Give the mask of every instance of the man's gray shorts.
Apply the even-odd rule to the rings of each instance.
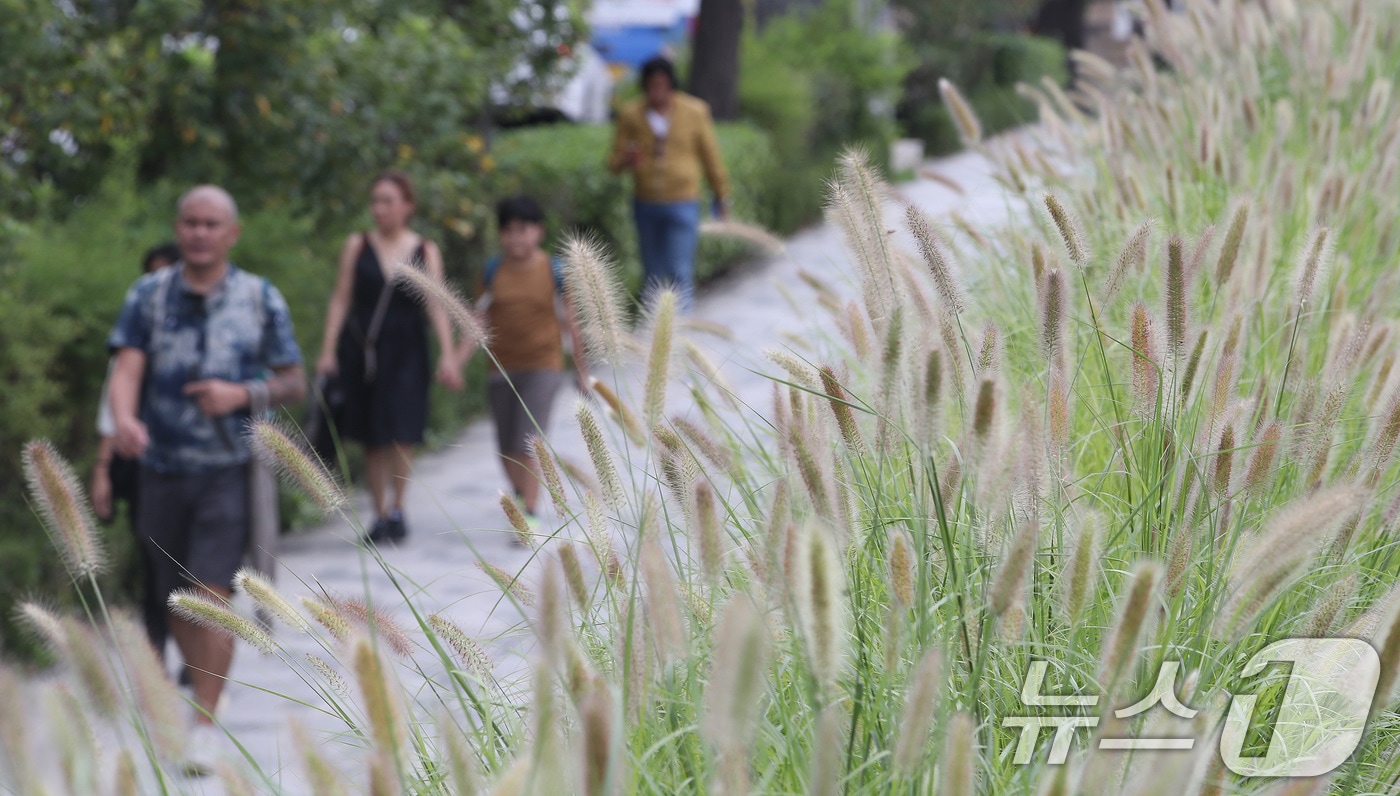
[[[230,589],[235,574],[242,563],[249,533],[248,492],[248,465],[241,464],[192,474],[162,474],[143,467],[141,474],[141,500],[137,531],[154,569],[152,585],[163,599],[178,588],[195,584]]]
[[[502,454],[527,454],[526,441],[529,435],[536,434],[547,428],[555,396],[563,384],[565,376],[561,370],[541,370],[510,371],[509,380],[500,373],[493,373],[488,382],[488,401],[496,425],[498,448]]]

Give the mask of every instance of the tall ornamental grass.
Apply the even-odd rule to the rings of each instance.
[[[1007,230],[950,229],[909,207],[900,222],[913,246],[888,233],[889,189],[858,152],[841,159],[827,208],[853,253],[857,299],[809,278],[828,336],[815,356],[775,350],[770,404],[746,407],[722,387],[664,295],[639,336],[623,330],[603,252],[583,241],[568,246],[569,286],[586,309],[589,348],[623,373],[575,412],[590,452],[585,468],[534,445],[549,496],[565,521],[554,535],[525,537],[536,554],[520,573],[481,565],[527,618],[536,640],[530,672],[514,679],[494,676],[489,639],[472,639],[448,617],[408,608],[408,623],[362,601],[282,597],[261,580],[241,587],[292,632],[312,633],[322,653],[286,659],[340,721],[359,762],[347,772],[326,760],[316,737],[291,750],[315,793],[808,793],[1047,794],[1394,793],[1400,782],[1394,690],[1400,663],[1395,443],[1400,439],[1400,289],[1400,121],[1389,78],[1400,66],[1400,7],[1363,0],[1192,3],[1175,15],[1150,1],[1148,34],[1121,71],[1081,54],[1078,98],[1050,86],[1022,89],[1042,106],[1039,132],[985,143],[952,85],[943,92],[969,143],[985,152],[1026,209]],[[1327,777],[1303,781],[1238,777],[1217,752],[1230,695],[1256,692],[1261,716],[1284,700],[1279,678],[1244,681],[1244,662],[1280,638],[1358,636],[1379,651],[1380,684],[1363,742]],[[66,664],[53,709],[77,722],[109,723],[128,741],[95,766],[72,722],[54,725],[70,790],[179,791],[165,691],[143,673],[133,624],[89,603],[92,625],[27,605],[24,615]],[[94,569],[75,493],[37,467],[58,457],[40,446],[30,478],[76,578]],[[1073,715],[1099,720],[1073,736],[1062,765],[1052,764],[1052,731],[1022,757],[1008,716]],[[1102,751],[1100,740],[1164,735],[1195,740],[1189,752]],[[1154,692],[1160,671],[1175,674],[1166,700],[1195,716],[1114,714]],[[278,788],[277,776],[250,763],[223,772],[229,791]],[[256,643],[265,641],[213,605],[179,604]],[[321,483],[294,447],[273,449],[300,482]],[[684,379],[696,406],[680,416],[662,384]],[[21,717],[4,712],[0,740],[10,750],[26,731]],[[1066,708],[1028,709],[1028,679]],[[1315,727],[1275,727],[1287,743],[1304,739]],[[1268,731],[1251,734],[1243,751],[1263,755]],[[24,791],[27,760],[15,755],[9,771]]]

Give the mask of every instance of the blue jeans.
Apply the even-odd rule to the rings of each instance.
[[[692,306],[695,280],[694,265],[700,218],[700,204],[698,200],[669,203],[656,203],[634,200],[634,214],[644,275],[643,299],[649,303],[651,294],[659,287],[670,286],[679,294],[679,306],[686,311]]]

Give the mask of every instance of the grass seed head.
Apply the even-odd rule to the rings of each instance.
[[[628,349],[625,320],[624,293],[617,279],[617,270],[608,261],[599,242],[572,235],[563,244],[565,292],[577,316],[579,326],[590,361],[617,364],[623,360]]]
[[[655,540],[650,539],[643,543],[640,562],[643,580],[646,586],[646,608],[656,640],[659,655],[667,662],[684,659],[688,649],[688,645],[679,607],[675,582],[664,554]]]
[[[1077,265],[1083,266],[1088,264],[1089,254],[1085,237],[1080,223],[1055,194],[1046,192],[1043,197],[1044,204],[1049,215],[1064,243],[1069,259]]]
[[[943,683],[941,657],[936,650],[930,650],[923,655],[911,679],[894,755],[894,767],[903,777],[912,777],[927,758],[926,750],[929,743],[940,692]]]
[[[664,414],[665,408],[666,389],[671,370],[672,341],[678,302],[677,294],[672,289],[662,289],[654,295],[649,312],[649,322],[651,345],[648,359],[644,393],[643,413],[646,427],[651,429]]]
[[[558,553],[565,577],[565,581],[577,606],[586,609],[591,602],[580,560],[574,542],[564,541],[559,544]]]
[[[1112,633],[1104,646],[1100,669],[1100,680],[1106,693],[1112,694],[1114,685],[1128,662],[1136,652],[1154,602],[1156,589],[1161,577],[1160,567],[1154,562],[1148,561],[1135,567],[1128,589]]]
[[[246,594],[262,609],[289,627],[303,632],[309,629],[308,621],[281,594],[269,580],[256,570],[246,567],[239,570],[233,578],[238,590]]]
[[[419,298],[426,307],[435,307],[441,310],[464,337],[479,347],[487,347],[491,339],[489,326],[478,313],[471,309],[462,295],[443,278],[429,274],[426,268],[404,263],[394,268],[393,280]]]
[[[976,792],[977,769],[975,750],[976,738],[976,725],[971,716],[964,712],[958,712],[953,717],[947,730],[944,750],[941,760],[943,768],[940,792],[950,794],[972,794]]]
[[[913,573],[913,546],[907,532],[900,527],[890,532],[889,564],[892,595],[901,608],[907,609],[913,606],[914,596]]]
[[[536,598],[534,593],[526,587],[519,577],[513,577],[499,567],[479,559],[474,564],[485,574],[504,592],[526,607],[534,607],[536,603]]]
[[[25,445],[22,457],[24,474],[31,497],[37,507],[52,541],[61,554],[71,576],[75,579],[88,577],[105,569],[107,561],[98,536],[91,509],[77,475],[69,462],[64,459],[50,442],[41,439],[31,441]]]
[[[597,420],[596,416],[586,403],[580,402],[575,409],[575,414],[606,503],[614,510],[619,510],[625,502],[625,495],[610,451]]]
[[[354,672],[366,713],[369,733],[377,753],[388,758],[389,775],[397,779],[397,765],[393,762],[401,759],[408,751],[409,735],[404,707],[400,701],[400,689],[392,681],[382,659],[369,638],[361,637],[354,643],[352,655]]]
[[[1243,242],[1251,207],[1247,199],[1236,203],[1216,268],[1216,284],[1222,288],[1228,283],[1238,259]]]
[[[288,483],[310,498],[325,515],[338,511],[348,504],[348,496],[343,488],[318,460],[295,440],[300,435],[276,421],[256,420],[249,424],[248,435],[251,450],[261,460],[276,471]]]
[[[498,495],[498,501],[519,543],[527,549],[534,550],[538,548],[534,535],[520,506],[512,495],[501,492]]]
[[[440,614],[431,614],[427,620],[431,629],[438,637],[446,642],[461,664],[482,679],[489,678],[493,670],[493,665],[489,657],[477,642],[456,624]]]
[[[937,85],[943,101],[951,116],[964,146],[972,149],[982,141],[982,129],[981,124],[975,112],[953,83],[941,77]]]
[[[945,309],[958,315],[967,308],[963,291],[954,273],[955,269],[952,256],[946,244],[926,215],[914,205],[906,205],[906,221],[913,236],[919,253],[933,280],[934,289]]]
[[[701,727],[702,731],[716,748],[746,749],[752,740],[767,681],[767,630],[749,598],[742,594],[735,594],[725,607],[716,630],[715,650],[706,697],[706,712]]]
[[[224,604],[218,603],[198,591],[181,590],[171,594],[168,603],[172,612],[190,621],[208,628],[224,632],[244,641],[265,654],[274,654],[279,648],[275,641],[256,623],[243,617]]]
[[[1330,229],[1324,226],[1316,229],[1310,234],[1305,244],[1298,265],[1295,286],[1295,302],[1300,305],[1306,305],[1310,300],[1323,276],[1332,256],[1333,242]]]

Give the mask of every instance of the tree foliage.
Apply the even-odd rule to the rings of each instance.
[[[0,214],[33,215],[49,197],[70,201],[91,191],[101,179],[117,141],[130,140],[139,149],[142,180],[223,181],[244,201],[307,210],[335,218],[358,208],[365,175],[390,165],[406,168],[429,181],[428,197],[465,192],[461,182],[491,169],[482,137],[494,103],[528,102],[550,78],[563,54],[582,32],[577,11],[568,0],[412,0],[394,4],[321,0],[92,0],[0,0]]]

